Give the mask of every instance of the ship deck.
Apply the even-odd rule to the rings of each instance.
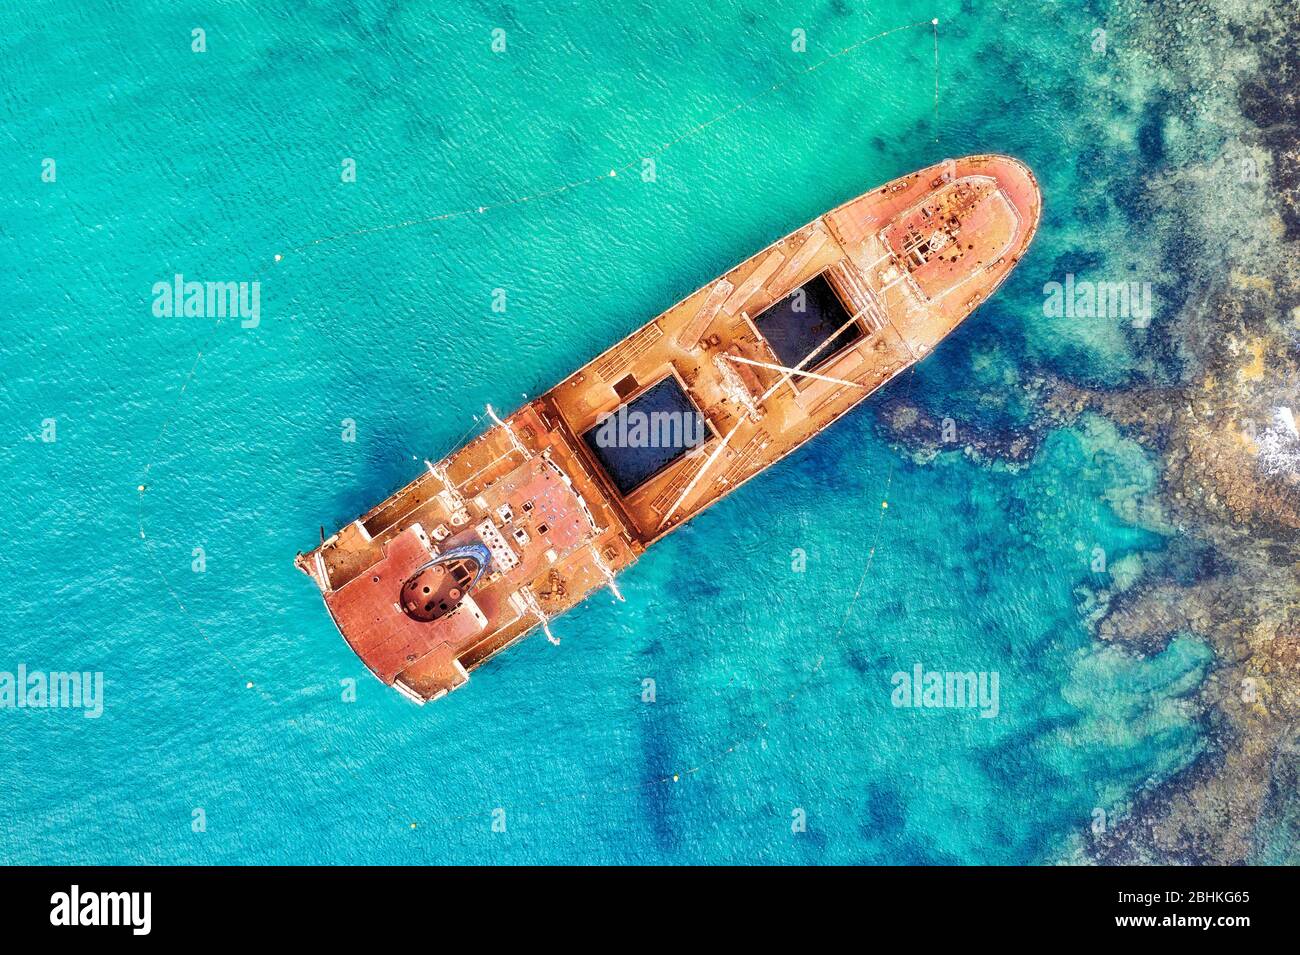
[[[926,354],[996,288],[1029,244],[1039,215],[1037,186],[1023,165],[1001,156],[981,156],[929,168],[868,193],[787,236],[682,301],[605,352],[544,396],[574,433],[581,434],[667,374],[677,377],[708,424],[713,438],[625,495],[606,485],[636,539],[647,545],[708,507],[762,469],[804,443],[871,393]],[[761,330],[769,313],[790,310],[790,296],[803,288],[805,301],[813,298],[815,286],[829,287],[851,321],[848,328],[833,329],[823,320],[823,333],[795,342],[767,338]],[[802,368],[822,377],[792,375],[769,366],[791,367],[792,351],[827,338],[836,339]],[[956,236],[928,249],[923,241],[939,232],[939,225]],[[599,480],[603,469],[589,453],[584,460]]]
[[[647,547],[815,435],[927,353],[996,288],[1026,250],[1038,223],[1041,201],[1034,178],[1020,162],[1002,156],[974,156],[933,166],[866,193],[776,242],[634,331],[562,382],[439,463],[297,562],[317,582],[343,635],[375,675],[418,700],[433,699],[462,684],[473,667],[608,584]],[[493,550],[493,570],[475,590],[464,612],[433,623],[413,621],[395,601],[404,580],[422,560],[475,535]],[[603,426],[651,407],[668,416],[649,424],[679,446],[646,450],[644,431],[615,430],[608,453],[592,439]],[[695,440],[680,443],[689,426],[681,415],[696,416]]]

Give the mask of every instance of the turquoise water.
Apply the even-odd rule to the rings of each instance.
[[[1031,461],[1013,465],[963,453],[966,441],[1028,427],[1039,415],[1027,383],[1042,372],[1098,386],[1168,373],[1158,348],[1114,323],[1044,319],[1041,285],[1111,256],[1165,258],[1106,188],[1170,160],[1142,134],[1163,82],[1130,65],[1099,67],[1087,51],[1101,8],[907,1],[877,12],[838,3],[698,6],[671,2],[598,5],[210,4],[152,0],[99,7],[48,0],[4,7],[0,218],[7,321],[0,353],[4,428],[3,669],[102,670],[107,685],[101,719],[66,710],[3,710],[0,859],[12,862],[1047,862],[1077,858],[1098,808],[1112,814],[1189,763],[1204,744],[1188,699],[1214,662],[1194,633],[1145,658],[1095,641],[1089,629],[1099,590],[1121,590],[1169,540],[1151,500],[1159,463],[1101,417],[1046,433]],[[914,375],[651,552],[622,581],[625,605],[601,594],[556,624],[560,647],[534,638],[476,672],[465,690],[420,710],[371,679],[336,634],[311,583],[292,568],[293,556],[406,481],[461,438],[486,403],[510,409],[734,262],[861,190],[949,155],[1009,151],[1036,169],[1048,210],[1037,243],[1008,284]],[[892,707],[891,675],[919,663],[930,669],[998,672],[999,715]],[[192,279],[261,282],[260,324],[153,315],[151,286],[179,272]],[[937,456],[916,455],[882,424],[877,407],[892,395],[956,423],[958,443]],[[935,121],[933,33],[928,26],[895,34],[805,73],[830,53],[891,27],[939,17],[941,103]],[[495,204],[620,169],[655,152],[656,182],[628,173],[531,203]],[[483,205],[490,211],[398,229],[381,226]],[[780,83],[781,87],[664,151],[661,146]],[[193,27],[206,28],[207,52],[191,52]],[[1189,131],[1174,151],[1223,133]],[[792,29],[806,30],[807,53],[790,50]],[[356,160],[356,183],[339,181],[345,158]],[[55,182],[40,180],[44,157],[57,161]],[[505,29],[506,52],[491,52],[493,29]]]

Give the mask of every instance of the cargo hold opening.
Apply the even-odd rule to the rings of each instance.
[[[850,321],[851,316],[824,275],[817,275],[752,319],[755,327],[771,347],[780,364],[789,368],[796,367],[829,336]],[[864,338],[865,334],[859,322],[844,328],[829,345],[822,349],[805,370],[813,371],[824,365],[845,349]]]
[[[620,494],[625,497],[688,453],[704,444],[713,434],[712,429],[675,375],[671,373],[603,417],[583,434],[581,438],[609,476]]]

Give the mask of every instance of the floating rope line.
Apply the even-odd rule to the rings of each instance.
[[[319,245],[350,238],[397,230],[483,214],[521,204],[553,198],[579,188],[615,179],[620,171],[626,172],[636,169],[645,158],[655,158],[768,96],[866,45],[897,33],[937,23],[937,19],[898,26],[858,41],[833,53],[786,79],[752,95],[713,117],[690,128],[676,137],[607,172],[563,184],[535,193],[381,225],[360,228],[317,238],[289,248],[286,253],[276,253],[274,261],[281,262],[285,254],[295,254]],[[936,25],[936,67],[937,71],[937,29]],[[936,76],[936,117],[938,88]]]
[[[934,122],[933,120],[935,143],[939,143],[940,138],[939,131],[939,104],[940,100],[939,91],[940,79],[938,18],[934,18],[931,22],[933,27],[934,63]]]
[[[616,178],[619,171],[635,169],[644,158],[659,156],[760,100],[868,44],[898,33],[929,25],[935,26],[935,117],[937,142],[938,74],[937,18],[896,27],[857,41],[725,110],[639,157],[604,173],[527,195],[468,208],[321,237],[287,249],[291,254],[333,241],[455,219],[558,196],[575,189]],[[264,702],[277,709],[283,702],[249,678],[249,672],[238,664],[195,619],[166,574],[145,528],[144,500],[150,489],[148,481],[159,447],[196,376],[207,348],[222,324],[219,318],[202,344],[153,443],[138,488],[137,514],[140,538],[152,569],[186,621],[250,690],[255,690]],[[825,654],[819,656],[800,684],[772,707],[765,718],[755,724],[753,731],[687,769],[626,786],[577,791],[533,803],[538,808],[586,800],[589,795],[610,796],[676,783],[725,758],[767,730],[771,715],[783,713],[823,669]],[[837,642],[847,628],[874,563],[897,461],[891,458],[872,542],[852,599],[835,635]],[[323,746],[297,718],[289,717],[284,722],[309,738],[321,754],[337,763],[358,783],[366,783],[341,755]],[[371,779],[369,786],[395,817],[415,831],[420,823],[394,805],[377,779]],[[483,809],[437,817],[434,822],[452,823],[485,816]],[[450,450],[454,450],[481,420],[477,415]],[[916,369],[913,364],[909,377],[908,396]],[[276,253],[275,262],[283,261],[284,254]],[[254,594],[254,599],[270,612],[262,600]]]

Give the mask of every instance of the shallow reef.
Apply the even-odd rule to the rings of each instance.
[[[1131,221],[1138,245],[1156,249],[1160,307],[1148,328],[1136,329],[1132,374],[1116,387],[1085,381],[1045,362],[1027,369],[1021,386],[1036,414],[1011,432],[961,421],[959,448],[976,459],[1021,464],[1033,458],[1048,432],[1099,414],[1151,452],[1161,471],[1152,507],[1167,525],[1168,547],[1143,559],[1136,579],[1090,593],[1085,601],[1095,638],[1150,657],[1184,633],[1195,634],[1215,652],[1213,666],[1193,695],[1206,743],[1199,757],[1171,778],[1152,781],[1069,853],[1075,861],[1157,863],[1294,862],[1300,841],[1300,487],[1300,284],[1295,266],[1300,248],[1300,25],[1291,4],[1166,2],[1114,4],[1105,21],[1116,43],[1126,43],[1118,74],[1104,78],[1113,95],[1106,108],[1134,110],[1145,176],[1119,172],[1100,154],[1093,156],[1100,189],[1129,177],[1120,209]],[[940,420],[904,397],[882,402],[879,426],[921,461],[954,447]],[[1103,252],[1082,248],[1071,253],[1065,267],[1103,261]]]
[[[1187,164],[1166,182],[1157,200],[1186,218],[1188,231],[1200,236],[1202,271],[1186,278],[1195,288],[1163,327],[1182,364],[1177,380],[1164,387],[1135,387],[1102,395],[1054,382],[1047,408],[1054,417],[1068,418],[1082,407],[1095,408],[1159,451],[1163,466],[1160,496],[1172,523],[1184,540],[1209,555],[1199,573],[1157,572],[1115,601],[1097,624],[1098,638],[1146,648],[1183,629],[1209,641],[1217,664],[1198,692],[1209,746],[1192,767],[1143,795],[1120,823],[1098,836],[1092,855],[1100,861],[1230,863],[1278,859],[1272,847],[1296,845],[1296,742],[1300,724],[1300,479],[1293,413],[1300,400],[1300,288],[1294,268],[1299,240],[1300,23],[1289,4],[1259,6],[1160,3],[1133,14],[1142,26],[1143,44],[1196,83],[1214,74],[1216,112],[1231,116],[1230,90],[1246,121],[1216,157]],[[1242,61],[1248,49],[1255,67],[1235,74],[1228,64]]]

